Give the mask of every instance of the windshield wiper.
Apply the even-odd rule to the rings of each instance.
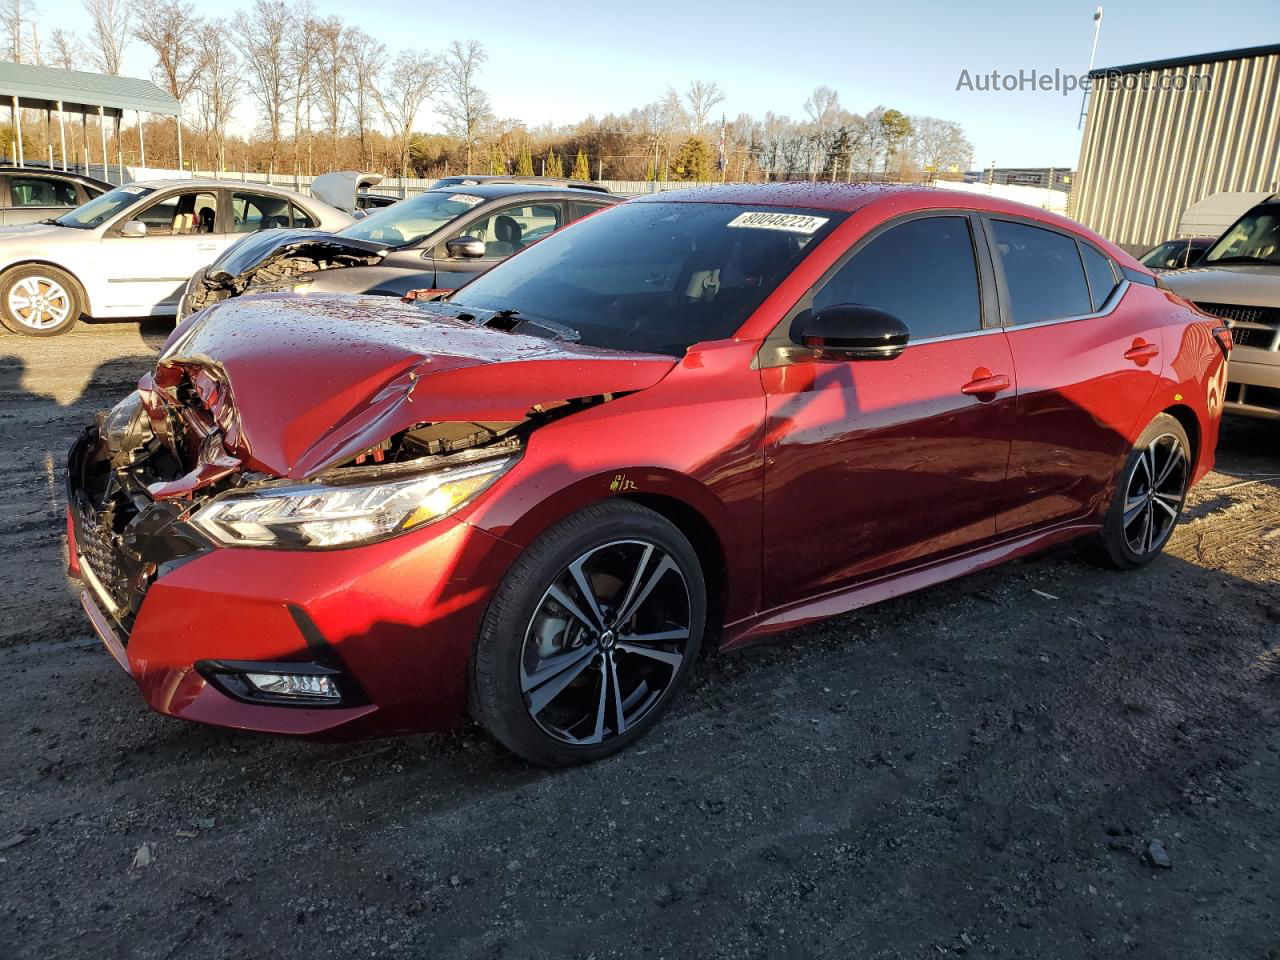
[[[62,225],[59,218],[46,218],[37,222],[40,224],[45,225]]]
[[[1260,257],[1244,255],[1237,255],[1224,257],[1203,261],[1204,265],[1237,264],[1251,264],[1280,265],[1280,261]]]

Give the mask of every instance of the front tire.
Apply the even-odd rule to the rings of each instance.
[[[78,285],[70,275],[57,268],[40,264],[32,264],[14,268],[0,277],[0,322],[12,332],[26,336],[45,337],[60,335],[70,330],[78,321],[84,308]]]
[[[1162,413],[1151,422],[1139,437],[1122,470],[1099,537],[1102,558],[1108,565],[1121,569],[1134,569],[1148,563],[1161,553],[1179,519],[1190,483],[1192,465],[1190,444],[1186,431],[1176,418]]]
[[[660,514],[627,500],[613,500],[587,508],[563,520],[538,538],[509,569],[488,608],[472,655],[470,701],[472,714],[494,737],[519,756],[544,766],[564,766],[596,760],[625,748],[651,729],[684,683],[700,649],[706,618],[706,585],[696,552],[680,531]]]

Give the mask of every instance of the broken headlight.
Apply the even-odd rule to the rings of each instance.
[[[448,515],[484,490],[516,462],[516,456],[480,461],[394,481],[357,485],[312,484],[263,490],[249,495],[235,494],[213,500],[195,514],[192,521],[215,540],[230,546],[320,547],[348,546],[385,538],[408,531]]]

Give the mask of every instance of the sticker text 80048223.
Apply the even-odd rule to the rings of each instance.
[[[815,232],[828,222],[829,218],[800,214],[758,211],[741,213],[728,223],[727,227],[778,230],[809,235]]]

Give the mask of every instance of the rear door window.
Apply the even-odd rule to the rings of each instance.
[[[1089,314],[1093,311],[1088,284],[1075,239],[1062,233],[1011,221],[992,219],[991,224],[1008,291],[1012,323],[1020,325]]]
[[[813,296],[813,312],[837,304],[858,304],[882,309],[906,323],[912,340],[975,332],[981,330],[981,304],[976,263],[969,218],[962,216],[939,216],[911,220],[892,227],[870,241],[833,275]]]
[[[308,228],[316,226],[315,221],[299,208],[284,197],[244,192],[234,192],[231,204],[235,233],[249,233],[263,230],[295,227]]]

